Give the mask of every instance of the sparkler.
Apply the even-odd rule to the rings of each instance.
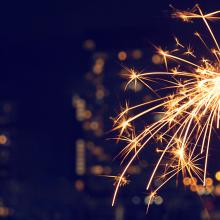
[[[156,152],[160,154],[159,158],[146,185],[148,191],[156,178],[163,179],[162,183],[151,192],[149,204],[154,198],[157,192],[171,179],[178,176],[181,172],[183,177],[189,177],[193,183],[197,177],[205,187],[207,171],[208,158],[213,128],[219,128],[220,106],[220,47],[210,26],[208,21],[215,20],[219,20],[220,11],[204,14],[198,4],[190,11],[184,11],[174,10],[173,17],[181,19],[186,22],[193,22],[195,18],[202,20],[214,44],[214,48],[210,48],[202,37],[200,33],[196,32],[195,35],[210,53],[213,59],[198,58],[191,46],[186,46],[175,37],[176,47],[173,51],[166,51],[160,48],[156,48],[159,55],[162,56],[166,68],[166,72],[151,72],[141,73],[127,69],[128,85],[133,81],[135,85],[139,82],[158,95],[155,99],[130,107],[126,103],[126,106],[114,121],[114,126],[113,130],[119,130],[118,141],[125,141],[127,144],[121,152],[124,156],[123,163],[125,158],[130,158],[119,176],[115,185],[115,190],[112,203],[114,205],[119,189],[123,182],[128,169],[144,148],[154,141],[156,146],[161,143],[160,149],[156,148]],[[137,120],[155,111],[160,113],[160,119],[147,125],[138,135],[135,131],[135,126],[132,124]],[[164,89],[173,91],[168,95],[160,97],[157,92],[152,86],[155,81],[167,82]],[[168,67],[169,60],[176,61],[179,65],[172,69]],[[161,165],[163,171],[161,175],[159,172]],[[138,112],[131,117],[131,112]]]

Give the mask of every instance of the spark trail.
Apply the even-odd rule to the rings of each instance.
[[[127,71],[128,85],[132,82],[136,85],[138,81],[143,84],[149,91],[159,94],[152,88],[155,81],[168,84],[162,89],[171,90],[170,94],[161,96],[157,95],[155,99],[130,107],[126,103],[126,106],[119,115],[115,118],[113,130],[118,130],[119,134],[116,140],[128,143],[120,153],[124,156],[123,161],[129,156],[129,160],[119,176],[115,185],[115,191],[113,196],[112,205],[114,205],[119,189],[123,182],[128,169],[144,148],[155,143],[155,149],[156,153],[160,154],[159,158],[146,185],[147,191],[152,187],[153,180],[159,178],[163,179],[162,183],[151,191],[150,198],[150,203],[158,191],[171,179],[178,176],[181,172],[183,177],[189,177],[192,181],[196,178],[200,180],[205,186],[207,172],[209,151],[213,128],[219,128],[220,106],[220,48],[217,40],[210,26],[209,22],[213,20],[219,20],[220,11],[204,14],[197,4],[191,11],[183,11],[175,10],[172,17],[181,19],[186,22],[192,22],[196,19],[201,19],[210,35],[214,47],[209,47],[207,42],[203,39],[200,33],[196,32],[194,34],[201,42],[210,54],[211,59],[200,57],[200,54],[195,54],[192,47],[184,45],[180,40],[175,37],[176,48],[170,51],[164,50],[158,47],[156,52],[162,57],[167,70],[163,72],[147,72],[141,73],[137,72],[132,69]],[[146,115],[157,112],[161,115],[159,120],[146,125],[140,133],[136,133],[134,123]],[[175,61],[179,64],[174,68],[169,68],[169,61]],[[131,117],[130,111],[137,113]],[[160,142],[161,144],[160,149],[156,148]]]

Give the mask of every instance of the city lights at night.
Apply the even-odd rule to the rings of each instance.
[[[1,5],[0,52],[1,61],[0,74],[0,219],[11,220],[181,220],[220,220],[220,175],[219,150],[220,78],[219,72],[220,52],[220,11],[219,2],[200,0],[113,1],[53,1],[35,1],[13,2],[3,1]]]

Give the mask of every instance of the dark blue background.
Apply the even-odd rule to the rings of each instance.
[[[28,188],[32,191],[38,190],[39,195],[36,191],[33,197],[38,196],[39,203],[45,199],[43,195],[48,199],[48,204],[56,198],[56,193],[60,193],[64,197],[59,204],[64,204],[67,198],[71,207],[64,206],[64,210],[72,210],[77,208],[73,198],[64,193],[61,189],[64,184],[70,192],[74,178],[74,142],[77,137],[83,137],[83,133],[73,116],[74,112],[71,105],[71,96],[75,89],[79,90],[79,85],[83,79],[82,75],[89,67],[89,55],[82,50],[82,42],[88,38],[94,38],[98,50],[126,49],[140,47],[152,43],[167,45],[171,38],[173,31],[182,33],[185,27],[180,28],[174,20],[171,24],[169,4],[181,9],[191,8],[196,3],[200,3],[204,9],[210,11],[219,7],[219,3],[212,1],[149,0],[141,1],[122,1],[118,0],[88,1],[65,0],[39,1],[5,1],[0,3],[0,100],[11,100],[17,104],[17,118],[13,126],[16,131],[16,147],[11,164],[11,176],[24,184],[23,188]],[[25,191],[23,195],[31,200],[30,193]],[[63,219],[73,219],[73,210],[70,216]],[[19,219],[25,219],[25,211],[21,211],[24,216]],[[35,219],[44,219],[39,216]],[[47,189],[52,189],[49,193]]]

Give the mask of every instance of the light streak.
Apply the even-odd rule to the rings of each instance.
[[[148,147],[150,142],[154,141],[157,147],[160,143],[160,148],[156,148],[156,152],[160,154],[159,158],[146,185],[148,191],[153,185],[153,180],[157,178],[162,178],[163,182],[151,191],[149,202],[150,204],[159,190],[169,181],[174,177],[178,178],[179,172],[184,177],[189,177],[193,183],[196,179],[200,180],[205,187],[207,171],[209,151],[211,142],[212,132],[213,128],[219,128],[220,106],[220,48],[216,38],[208,22],[212,20],[219,20],[220,11],[204,14],[197,4],[191,11],[183,11],[175,10],[173,17],[182,19],[183,21],[192,22],[196,19],[201,19],[204,23],[214,44],[214,48],[209,47],[199,32],[193,33],[211,54],[214,59],[209,59],[196,55],[192,47],[183,45],[175,36],[176,49],[169,51],[156,47],[157,53],[162,56],[167,71],[163,72],[137,72],[133,69],[127,71],[128,85],[133,81],[135,85],[139,82],[146,86],[146,88],[157,94],[156,99],[130,107],[126,104],[125,108],[114,121],[114,126],[113,130],[119,130],[119,136],[115,139],[127,142],[121,153],[124,157],[122,163],[129,155],[129,159],[117,180],[113,197],[112,205],[114,205],[119,189],[123,182],[128,169],[144,148]],[[144,116],[156,111],[162,115],[160,119],[147,125],[138,135],[135,131],[137,130],[133,124]],[[171,90],[171,94],[159,96],[157,91],[153,89],[153,83],[160,80],[167,83],[167,86],[161,89]],[[170,60],[177,62],[179,65],[171,69],[167,66]],[[132,111],[133,116],[129,113]],[[161,166],[163,172],[160,171]]]

